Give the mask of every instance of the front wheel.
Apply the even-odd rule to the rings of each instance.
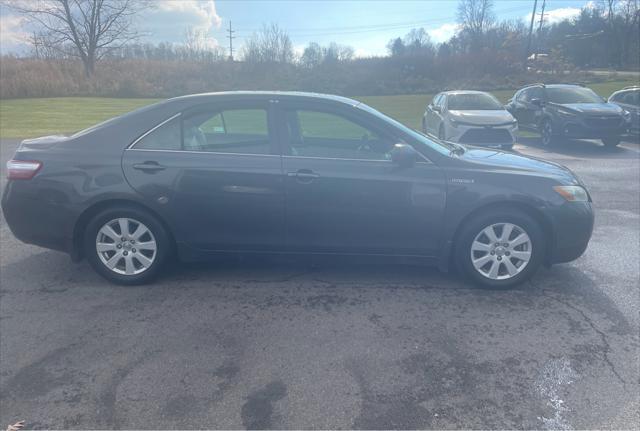
[[[621,140],[620,138],[603,138],[602,141],[605,147],[612,148],[618,146]]]
[[[84,239],[84,248],[88,261],[97,272],[109,281],[119,284],[130,285],[147,283],[154,279],[162,268],[170,253],[170,242],[168,234],[162,224],[153,216],[145,211],[136,208],[121,207],[104,210],[93,217],[86,227]]]
[[[506,209],[487,212],[474,218],[466,224],[458,237],[456,248],[456,255],[458,266],[471,280],[481,287],[494,288],[509,288],[521,283],[531,277],[539,267],[544,258],[545,243],[543,232],[538,223],[526,214],[515,209]]]

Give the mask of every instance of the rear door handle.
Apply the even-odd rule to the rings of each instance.
[[[287,176],[296,178],[298,182],[303,183],[309,183],[316,179],[320,178],[320,175],[317,174],[311,171],[305,170],[298,170],[300,171],[293,172],[289,172],[288,171]]]
[[[166,167],[154,161],[147,161],[143,163],[138,163],[133,165],[133,168],[139,170],[146,172],[155,172],[160,171],[166,169]]]

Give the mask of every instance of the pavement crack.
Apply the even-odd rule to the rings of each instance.
[[[625,379],[620,375],[608,354],[611,352],[611,347],[606,333],[600,329],[586,313],[581,309],[572,304],[568,301],[558,298],[552,294],[550,294],[548,290],[542,289],[543,294],[549,298],[573,310],[583,317],[583,319],[600,338],[604,347],[602,355],[604,361],[609,367],[611,371],[622,384],[626,387],[627,383]]]

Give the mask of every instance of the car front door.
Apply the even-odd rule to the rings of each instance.
[[[283,166],[286,177],[286,239],[287,249],[294,252],[370,254],[435,255],[440,237],[445,200],[445,179],[442,169],[425,159],[410,167],[400,167],[390,160],[390,151],[398,139],[374,121],[371,116],[356,108],[345,105],[326,107],[309,102],[300,104],[279,102],[283,149]]]
[[[141,138],[123,155],[123,168],[130,184],[171,223],[177,242],[202,250],[232,250],[259,251],[282,250],[284,243],[284,187],[280,155],[274,138],[272,113],[268,101],[249,102],[206,105],[184,112]]]

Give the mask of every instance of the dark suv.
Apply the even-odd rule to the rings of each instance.
[[[630,125],[629,133],[632,137],[636,137],[640,136],[640,86],[635,86],[631,87],[627,87],[614,93],[609,97],[608,101],[619,106],[629,113],[629,127]]]
[[[536,84],[520,89],[507,104],[507,108],[517,120],[521,129],[535,131],[541,133],[543,145],[547,146],[562,138],[593,139],[601,139],[605,146],[614,147],[619,144],[621,138],[627,131],[628,125],[625,111],[619,106],[608,102],[589,89],[579,85],[559,84],[550,85]]]

